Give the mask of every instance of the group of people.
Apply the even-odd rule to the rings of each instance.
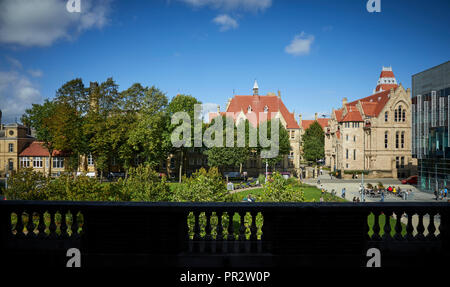
[[[438,190],[436,189],[434,193],[434,194],[436,198],[436,200],[442,200],[447,197],[448,191],[446,186],[445,188]]]

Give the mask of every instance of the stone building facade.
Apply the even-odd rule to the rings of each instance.
[[[8,124],[1,124],[1,112],[0,110],[0,178],[6,177],[6,174],[17,170],[19,166],[19,155],[22,150],[31,143],[34,139],[30,134],[30,130],[26,127],[22,125],[16,123]]]
[[[209,114],[210,122],[215,116],[222,115],[232,116],[236,124],[243,120],[248,120],[255,128],[260,122],[274,118],[279,118],[281,123],[287,131],[289,135],[291,149],[289,155],[285,156],[283,160],[277,164],[276,169],[278,171],[292,175],[298,175],[300,171],[300,162],[301,158],[300,151],[301,146],[300,142],[300,127],[295,118],[294,114],[287,109],[282,100],[280,90],[277,94],[273,93],[269,93],[266,95],[259,95],[259,88],[257,82],[255,81],[252,95],[236,95],[228,100],[225,112],[220,112],[218,107],[218,112]],[[266,166],[265,161],[258,156],[260,155],[254,155],[244,166],[244,171],[247,171],[249,175],[256,176],[265,172]],[[267,115],[263,119],[262,115]]]
[[[332,111],[331,117],[326,132],[326,163],[333,171],[340,171],[343,177],[351,177],[353,173],[367,172],[369,177],[376,178],[389,177],[404,178],[417,173],[417,161],[412,157],[411,136],[411,104],[410,89],[405,89],[401,84],[397,84],[391,67],[383,67],[375,90],[372,95],[350,102],[344,97],[341,108]]]

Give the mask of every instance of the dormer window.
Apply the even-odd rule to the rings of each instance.
[[[248,107],[248,112],[252,112],[252,109],[250,105]]]
[[[268,108],[267,104],[264,108],[264,112],[267,113],[268,112]]]

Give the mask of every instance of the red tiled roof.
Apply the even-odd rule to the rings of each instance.
[[[313,124],[316,120],[302,120],[302,127],[305,131],[311,124]],[[324,128],[328,126],[328,120],[330,119],[324,118],[318,118],[317,120],[321,127]]]
[[[382,70],[380,76],[380,78],[395,78],[393,71],[386,70]]]
[[[396,89],[399,86],[396,84],[381,84],[377,85],[377,86],[375,90],[376,92],[381,91],[381,88],[383,91],[390,90],[392,88]]]
[[[363,121],[361,113],[359,111],[356,106],[353,106],[347,105],[347,112],[343,118],[342,117],[341,122],[352,122]]]
[[[49,156],[50,154],[48,150],[44,147],[42,142],[38,142],[36,141],[34,142],[33,142],[18,155],[20,156],[50,157]],[[64,156],[67,154],[58,150],[54,150],[52,154],[52,156]]]
[[[299,125],[296,121],[293,113],[290,113],[282,101],[278,96],[267,95],[256,96],[258,95],[235,95],[230,102],[226,112],[228,113],[232,113],[235,120],[241,111],[246,115],[252,125],[255,126],[259,123],[265,120],[270,120],[273,114],[271,113],[276,113],[280,112],[282,116],[286,122],[286,128],[291,129],[299,129]],[[266,106],[268,109],[267,118],[260,118],[260,113],[263,113]],[[251,108],[251,112],[255,114],[255,117],[248,117],[248,109],[249,105]],[[218,114],[216,113],[210,113],[210,120]],[[226,113],[221,113],[222,116]]]

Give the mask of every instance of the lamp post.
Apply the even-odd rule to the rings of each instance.
[[[265,183],[267,183],[268,168],[268,162],[266,158],[266,172],[265,176],[266,174],[265,179]]]

